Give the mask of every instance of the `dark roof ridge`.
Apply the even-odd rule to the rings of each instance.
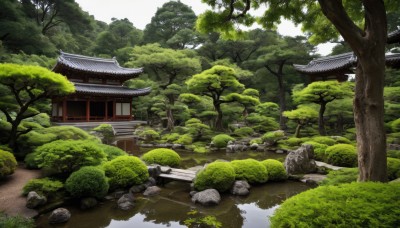
[[[346,58],[350,57],[349,60],[354,59],[352,58],[356,58],[353,52],[346,52],[348,53],[344,53],[336,55],[326,56],[315,59],[310,62],[310,63],[315,62],[321,62],[330,60],[334,60]]]
[[[60,50],[60,57],[63,56],[69,57],[73,57],[88,60],[92,60],[106,62],[111,62],[115,63],[119,65],[119,64],[115,58],[111,58],[111,59],[106,58],[94,57],[81,55],[77,54],[67,53]]]
[[[78,85],[93,86],[99,87],[112,88],[124,88],[132,90],[146,90],[151,89],[151,87],[147,87],[139,89],[135,89],[131,88],[121,85],[115,85],[101,84],[89,83],[73,82],[74,85]]]

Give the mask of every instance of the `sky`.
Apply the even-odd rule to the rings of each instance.
[[[151,22],[151,19],[155,14],[158,8],[162,7],[163,4],[170,0],[74,0],[80,5],[83,10],[88,12],[90,15],[94,15],[95,19],[109,23],[113,17],[119,19],[128,18],[134,25],[136,27],[143,30],[147,24]],[[289,21],[283,21],[278,27],[278,31],[281,35],[290,36],[302,35],[301,29]],[[211,7],[201,2],[201,0],[181,0],[181,2],[191,7],[197,16]],[[333,45],[331,44],[318,45],[318,54],[325,55],[329,54]]]

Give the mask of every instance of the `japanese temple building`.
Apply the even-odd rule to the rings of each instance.
[[[123,86],[124,82],[139,76],[143,72],[143,68],[124,68],[120,66],[115,58],[109,59],[98,58],[66,53],[61,51],[61,52],[53,71],[61,74],[67,77],[75,86],[75,93],[69,95],[64,97],[52,97],[52,120],[56,122],[69,122],[112,121],[128,121],[132,120],[132,100],[136,97],[146,95],[151,92],[151,88],[133,89]]]
[[[357,64],[357,58],[353,52],[349,52],[347,53],[319,58],[313,60],[306,65],[293,64],[294,68],[299,72],[304,75],[308,76],[310,82],[319,81],[334,80],[343,81],[347,81],[348,77],[348,74],[354,74],[354,71]],[[395,53],[388,52],[386,55],[386,66],[391,68],[400,69],[400,53]],[[388,34],[388,38],[387,43],[392,44],[400,43],[400,28],[395,31]]]

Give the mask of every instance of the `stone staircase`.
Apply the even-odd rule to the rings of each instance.
[[[146,121],[116,121],[114,122],[75,122],[57,123],[53,123],[54,125],[63,126],[74,126],[82,129],[88,131],[100,125],[101,124],[111,124],[114,130],[116,136],[128,136],[133,134],[133,132],[137,125],[142,125],[146,124]]]

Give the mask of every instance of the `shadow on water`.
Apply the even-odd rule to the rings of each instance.
[[[223,194],[221,202],[218,206],[210,207],[206,207],[192,203],[189,195],[190,189],[190,184],[179,182],[170,182],[161,187],[162,189],[160,195],[147,198],[140,194],[135,195],[136,205],[133,210],[123,211],[118,209],[116,201],[107,201],[103,202],[97,207],[90,210],[82,210],[73,206],[67,207],[71,212],[72,216],[69,222],[65,224],[54,226],[50,226],[47,222],[48,214],[43,215],[37,219],[37,227],[44,227],[83,228],[86,227],[109,227],[113,228],[136,227],[144,228],[151,227],[186,227],[184,221],[194,217],[187,213],[194,210],[198,212],[197,216],[215,216],[218,221],[222,224],[222,227],[237,228],[244,227],[248,228],[261,227],[269,227],[269,217],[283,200],[311,188],[311,187],[300,182],[295,182],[287,181],[282,183],[269,183],[262,185],[252,187],[250,191],[250,195],[243,197],[234,196],[229,194]],[[219,159],[229,160],[246,158],[250,157],[260,160],[271,158],[276,158],[274,154],[266,152],[246,152],[235,154],[227,154],[224,152],[220,152],[205,154],[199,154],[183,151],[179,151],[185,167],[200,165]],[[144,152],[134,148],[130,153],[139,157]],[[123,142],[116,145],[133,146],[128,142]]]

